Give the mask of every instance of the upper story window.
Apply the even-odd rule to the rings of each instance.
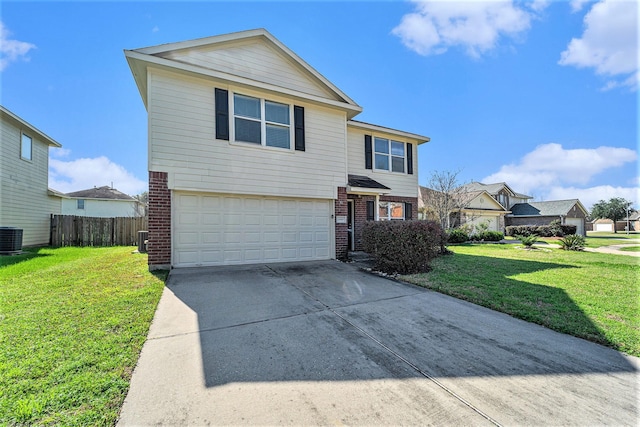
[[[22,134],[21,139],[21,158],[27,160],[32,160],[32,138],[25,134]]]
[[[387,139],[377,137],[374,139],[375,159],[375,169],[403,173],[405,172],[405,164],[406,152],[404,143]]]
[[[291,109],[289,105],[239,94],[234,94],[233,98],[234,136],[235,141],[251,143],[266,146],[290,149],[291,145]]]
[[[85,200],[83,199],[77,199],[77,209],[82,210],[86,209],[85,208]]]

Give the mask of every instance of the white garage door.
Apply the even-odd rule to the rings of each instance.
[[[601,232],[613,232],[613,224],[607,223],[601,223],[599,224],[594,224],[594,231]]]
[[[330,200],[290,199],[175,192],[173,200],[173,245],[173,265],[177,267],[204,266],[309,260],[320,260],[333,258],[331,217],[334,203]]]
[[[575,225],[576,227],[576,234],[585,236],[584,223],[583,219],[577,218],[566,218],[565,221],[567,225]]]

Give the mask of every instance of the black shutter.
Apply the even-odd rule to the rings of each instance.
[[[215,91],[215,117],[216,135],[216,139],[225,140],[229,140],[229,115],[228,94],[227,90],[216,88]]]
[[[364,136],[365,144],[365,168],[368,169],[372,169],[372,139],[371,135],[366,135]]]
[[[367,201],[366,202],[366,219],[367,221],[371,221],[375,220],[375,202],[371,200]]]
[[[405,203],[405,220],[411,220],[412,218],[412,203]]]
[[[295,138],[295,150],[301,151],[305,151],[305,134],[304,111],[304,107],[298,106],[294,106],[294,116]]]
[[[412,146],[411,142],[406,144],[407,152],[407,173],[409,174],[413,174],[413,157]]]

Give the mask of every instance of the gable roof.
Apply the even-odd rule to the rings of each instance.
[[[485,190],[479,190],[475,191],[463,191],[457,192],[451,196],[456,198],[458,203],[462,210],[474,211],[493,211],[506,213],[510,212],[496,201],[492,195]],[[429,188],[430,187],[419,186],[419,199],[424,203],[427,201],[429,197],[434,197],[439,194],[443,194],[442,192]],[[469,207],[470,204],[475,200],[482,197],[482,195],[486,195],[490,203],[497,209]]]
[[[584,207],[578,199],[571,199],[567,200],[545,201],[541,202],[519,203],[512,206],[511,209],[513,216],[562,216],[567,215],[572,208],[576,206],[580,209],[587,215],[588,213]]]
[[[278,40],[266,30],[262,29],[257,29],[143,48],[124,51],[144,103],[147,107],[147,66],[151,65],[184,73],[201,75],[263,89],[279,93],[283,93],[311,101],[336,106],[346,110],[349,119],[362,112],[362,108],[326,78]],[[189,52],[200,49],[210,51],[217,48],[229,48],[239,43],[260,43],[272,50],[283,60],[295,68],[310,81],[323,90],[328,95],[322,96],[286,87],[284,83],[265,82],[254,76],[229,71],[212,63],[199,62],[196,64],[176,56],[176,52]]]
[[[96,199],[118,200],[122,200],[135,201],[136,199],[115,189],[108,186],[103,186],[101,187],[96,187],[89,189],[77,191],[76,192],[66,193],[66,196],[73,198]]]
[[[462,186],[465,191],[476,191],[483,190],[488,192],[489,194],[494,195],[498,194],[502,189],[506,189],[512,196],[520,198],[531,199],[531,196],[516,192],[504,182],[487,184],[481,183],[476,181],[469,183]]]
[[[0,117],[10,119],[18,123],[22,127],[26,128],[32,133],[38,136],[38,138],[50,146],[55,147],[62,147],[62,145],[41,131],[37,128],[13,113],[4,106],[0,105]]]

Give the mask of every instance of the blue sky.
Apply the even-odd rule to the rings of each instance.
[[[419,183],[426,186],[432,171],[459,171],[459,181],[506,182],[516,191],[526,193],[538,200],[578,198],[589,208],[596,201],[618,196],[638,203],[638,4],[631,1],[586,1],[398,2],[386,1],[354,2],[31,2],[4,0],[0,6],[0,103],[62,144],[63,148],[50,151],[50,187],[65,192],[112,184],[128,195],[147,190],[147,115],[122,50],[132,49],[256,28],[265,28],[351,97],[365,110],[356,119],[432,137],[430,142],[419,147]]]

